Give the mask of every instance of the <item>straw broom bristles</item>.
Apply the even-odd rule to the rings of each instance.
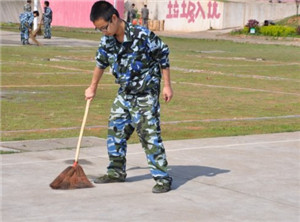
[[[86,105],[83,121],[82,123],[78,141],[76,151],[75,159],[73,165],[67,168],[58,176],[54,180],[50,185],[51,188],[56,189],[71,189],[84,188],[88,188],[93,187],[93,186],[86,176],[82,168],[78,163],[79,154],[81,141],[82,140],[83,132],[87,117],[91,99],[87,100]]]
[[[53,189],[72,189],[85,188],[89,188],[93,187],[92,183],[89,181],[84,172],[82,167],[76,162],[74,162],[73,166],[70,166],[65,169],[60,175],[56,177],[52,183],[51,182],[50,187]]]

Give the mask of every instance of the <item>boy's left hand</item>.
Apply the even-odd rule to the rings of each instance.
[[[171,100],[173,96],[173,91],[171,87],[172,86],[164,86],[163,89],[162,94],[165,101],[166,102],[172,101]]]

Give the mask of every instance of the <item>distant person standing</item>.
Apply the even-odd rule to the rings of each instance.
[[[127,12],[127,17],[126,21],[129,22],[130,22],[131,14],[131,9],[128,9]]]
[[[135,5],[133,2],[132,7],[130,11],[130,23],[133,23],[133,21],[136,17],[137,13],[137,10],[135,9]]]
[[[31,12],[32,8],[31,7],[31,0],[27,0],[27,2],[24,6],[24,12]]]
[[[51,29],[52,15],[52,11],[50,7],[49,6],[49,1],[45,1],[44,4],[43,22],[44,24],[44,38],[47,39],[51,39]]]
[[[147,5],[143,5],[145,6],[141,9],[142,22],[142,26],[146,27],[147,29],[148,27],[149,11],[149,9],[147,7]]]

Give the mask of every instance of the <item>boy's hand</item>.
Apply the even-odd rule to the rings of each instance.
[[[163,88],[163,92],[162,92],[164,100],[166,101],[164,102],[168,102],[171,101],[171,100],[173,96],[173,91],[171,87],[172,86],[164,86]]]
[[[99,80],[100,80],[104,72],[104,69],[101,69],[96,66],[93,73],[93,77],[90,85],[85,91],[85,99],[87,100],[91,99],[91,100],[95,97]]]
[[[93,99],[95,97],[96,93],[96,88],[95,88],[91,86],[89,87],[85,90],[85,98],[86,100]]]

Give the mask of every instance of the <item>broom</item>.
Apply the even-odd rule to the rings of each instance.
[[[36,36],[41,33],[41,29],[43,22],[43,18],[42,18],[37,28],[37,30],[36,28],[33,32],[32,30],[30,33],[29,32],[31,40],[39,46],[42,44],[36,39]]]
[[[87,100],[84,116],[77,145],[76,153],[75,158],[73,165],[67,168],[58,176],[54,180],[49,186],[53,189],[69,189],[86,188],[94,187],[91,183],[87,178],[82,168],[78,163],[78,161],[80,146],[85,125],[91,100]]]
[[[36,35],[34,33],[30,32],[29,35],[30,33],[30,39],[39,46],[42,44],[36,39]]]

